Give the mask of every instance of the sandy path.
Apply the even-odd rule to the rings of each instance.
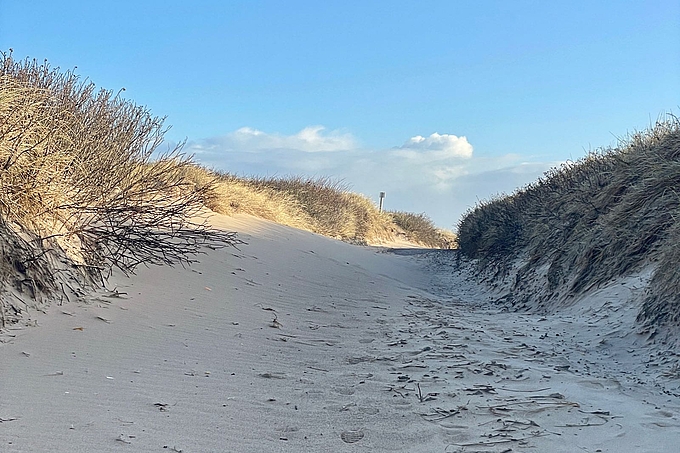
[[[484,306],[476,288],[447,268],[447,278],[432,277],[432,265],[446,269],[429,255],[384,253],[374,249],[357,247],[243,216],[217,219],[219,225],[240,231],[248,246],[209,252],[191,269],[160,267],[141,270],[134,279],[114,279],[122,298],[103,293],[92,297],[89,304],[67,304],[33,316],[39,327],[11,330],[0,350],[0,451],[169,451],[200,452],[349,451],[498,452],[521,451],[590,452],[675,451],[680,442],[679,399],[664,394],[645,379],[626,378],[629,362],[611,363],[611,353],[590,346],[591,337],[579,331],[590,318],[576,312],[551,318],[505,313]]]

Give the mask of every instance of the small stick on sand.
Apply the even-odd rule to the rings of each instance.
[[[500,387],[497,389],[512,392],[532,393],[540,392],[543,391],[548,390],[551,388],[549,387],[533,390],[525,390],[515,389],[511,389]]]
[[[529,436],[522,438],[507,438],[489,441],[485,441],[465,443],[459,443],[449,444],[451,445],[464,447],[473,446],[490,446],[498,444],[514,442],[519,442],[526,441],[529,439],[537,437],[543,437],[549,434],[554,434],[549,432],[546,434],[542,434],[540,433],[535,435]]]
[[[274,318],[270,324],[270,327],[275,328],[281,328],[282,326],[282,324],[278,321],[277,316],[278,315],[274,314]],[[272,310],[273,312],[273,309]]]

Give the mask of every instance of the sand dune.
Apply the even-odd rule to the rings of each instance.
[[[454,266],[451,252],[389,252],[382,248],[358,247],[246,216],[214,217],[215,226],[238,231],[247,246],[209,251],[191,268],[152,267],[129,279],[114,275],[108,290],[89,297],[88,303],[69,303],[30,316],[33,327],[17,327],[3,334],[0,353],[0,452],[71,451],[247,452],[310,451],[503,452],[518,451],[653,452],[676,451],[680,442],[680,398],[674,392],[678,378],[663,367],[664,363],[629,326],[635,314],[625,305],[626,291],[635,291],[635,281],[620,282],[554,316],[507,313],[486,302],[487,295]]]

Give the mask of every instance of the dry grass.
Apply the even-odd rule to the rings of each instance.
[[[313,220],[302,211],[295,200],[290,195],[266,188],[257,187],[244,178],[239,178],[229,174],[215,172],[197,165],[185,168],[185,178],[193,184],[200,190],[207,186],[205,205],[213,211],[221,214],[230,215],[237,213],[245,213],[299,229],[312,230]]]
[[[325,178],[314,179],[297,177],[281,178],[243,178],[228,174],[208,173],[217,183],[208,206],[214,211],[226,214],[240,212],[253,215],[279,223],[350,242],[363,244],[392,238],[397,231],[388,216],[381,214],[372,202],[364,196],[350,192],[341,183]]]
[[[455,234],[449,231],[437,228],[429,217],[423,213],[417,214],[399,211],[391,211],[387,213],[392,217],[394,223],[403,230],[410,241],[430,247],[434,248],[449,249],[456,248],[457,242],[457,238]]]
[[[351,242],[362,243],[391,238],[395,231],[388,217],[380,213],[373,203],[364,196],[349,192],[348,188],[341,182],[332,180],[328,178],[315,178],[290,177],[288,178],[254,178],[249,180],[250,184],[259,189],[272,190],[276,193],[283,194],[291,197],[299,207],[312,221],[311,230],[317,233]]]
[[[659,260],[649,294],[638,320],[656,325],[680,323],[680,276],[677,271],[677,246],[680,235],[677,225],[680,207],[680,121],[670,115],[648,130],[634,134],[615,148],[592,153],[580,161],[568,163],[547,173],[544,178],[509,196],[496,198],[481,204],[467,214],[459,225],[460,250],[464,256],[476,259],[484,266],[494,265],[502,272],[507,271],[512,260],[525,255],[530,262],[517,276],[517,281],[541,263],[549,266],[547,285],[553,290],[566,285],[572,294],[578,294],[594,286],[639,269],[647,263]]]
[[[214,211],[222,214],[245,213],[286,225],[358,244],[377,243],[394,239],[399,234],[404,234],[412,242],[434,248],[455,248],[456,236],[451,232],[437,228],[425,214],[396,213],[381,213],[372,201],[362,195],[352,192],[341,182],[326,178],[307,178],[297,177],[275,178],[239,177],[233,175],[211,171],[199,166],[185,168],[185,177],[197,187],[211,186],[205,205]]]
[[[203,208],[208,187],[201,188],[189,187],[182,173],[191,163],[175,149],[152,161],[151,156],[161,143],[165,132],[162,119],[108,91],[95,89],[93,84],[80,81],[72,72],[62,72],[31,60],[15,61],[10,54],[3,54],[0,61],[0,219],[4,234],[14,238],[3,253],[5,257],[1,277],[33,280],[33,287],[48,286],[50,279],[38,269],[47,266],[49,257],[61,259],[69,251],[72,262],[92,276],[107,274],[115,267],[129,274],[140,264],[189,262],[205,243],[224,244],[237,242],[233,235],[209,230],[205,224],[194,224],[190,219]]]

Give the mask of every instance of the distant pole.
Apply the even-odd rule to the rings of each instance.
[[[385,197],[385,192],[380,192],[379,208],[379,212],[382,212],[383,208],[383,201]]]

